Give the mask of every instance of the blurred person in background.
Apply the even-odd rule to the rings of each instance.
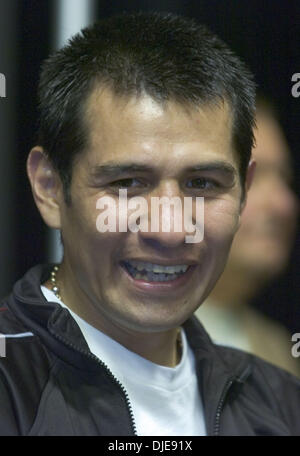
[[[253,152],[257,165],[254,181],[248,196],[247,204],[243,214],[241,226],[234,240],[228,262],[224,272],[210,296],[199,308],[196,314],[214,341],[223,345],[228,345],[248,351],[300,377],[300,364],[298,359],[292,357],[291,350],[292,344],[290,335],[287,329],[251,306],[250,302],[263,287],[283,271],[288,264],[290,251],[294,241],[298,207],[298,201],[291,188],[292,174],[292,166],[289,148],[283,132],[279,124],[274,108],[270,102],[260,95],[257,101],[257,116],[256,143]],[[282,305],[288,305],[287,301]]]

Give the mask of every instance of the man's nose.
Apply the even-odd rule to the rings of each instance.
[[[148,231],[142,232],[141,230],[139,233],[143,241],[153,246],[170,247],[175,247],[182,246],[186,240],[186,233],[184,225],[184,198],[177,183],[173,181],[159,185],[161,186],[149,196],[148,205]]]

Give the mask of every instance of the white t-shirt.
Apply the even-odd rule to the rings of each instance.
[[[180,329],[183,345],[182,358],[179,364],[172,368],[159,365],[152,362],[127,349],[123,346],[89,324],[72,311],[68,309],[80,328],[91,352],[104,362],[109,368],[113,374],[122,384],[127,391],[132,408],[138,435],[143,436],[201,436],[206,435],[203,407],[197,380],[193,353],[187,342],[184,330]],[[41,290],[48,301],[57,302],[67,309],[67,306],[56,297],[54,293],[42,285]]]

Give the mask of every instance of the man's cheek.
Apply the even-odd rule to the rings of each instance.
[[[220,240],[224,239],[224,241],[230,239],[234,236],[238,229],[240,220],[239,213],[237,206],[230,204],[216,204],[214,205],[206,206],[205,211],[204,238],[210,239]]]

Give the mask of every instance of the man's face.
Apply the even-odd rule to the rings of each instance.
[[[78,290],[93,306],[102,317],[104,331],[110,334],[119,329],[146,332],[162,331],[178,326],[189,317],[211,290],[224,267],[233,237],[238,227],[241,202],[241,188],[238,172],[238,165],[232,145],[231,124],[231,114],[227,106],[211,106],[198,109],[188,109],[174,102],[169,102],[163,107],[147,96],[137,98],[123,99],[114,95],[108,90],[95,90],[88,101],[85,121],[89,132],[89,145],[74,163],[71,191],[72,204],[68,207],[62,200],[60,204],[62,233],[64,244],[64,262],[69,272],[69,279]],[[101,233],[97,230],[96,221],[100,211],[96,207],[97,199],[110,195],[119,206],[118,190],[127,188],[127,197],[140,196],[145,198],[150,209],[152,197],[178,197],[183,201],[183,197],[204,197],[204,214],[205,218],[204,239],[195,244],[185,242],[186,233],[183,228],[180,232],[163,232],[160,225],[159,232],[111,232]],[[185,272],[169,269],[168,279],[153,265],[168,266],[184,265]]]
[[[248,195],[247,205],[241,219],[241,226],[232,246],[228,265],[239,270],[244,270],[248,273],[261,279],[268,278],[281,271],[286,264],[294,238],[296,222],[298,211],[298,202],[290,187],[290,181],[292,176],[289,151],[288,147],[281,130],[276,121],[267,115],[259,115],[257,121],[256,146],[252,152],[257,164],[254,180]]]

